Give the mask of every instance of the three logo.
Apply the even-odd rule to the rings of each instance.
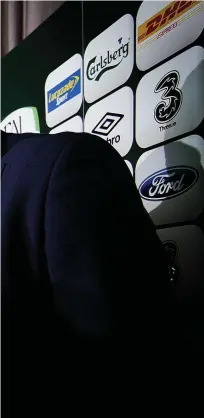
[[[185,166],[175,166],[160,170],[146,178],[139,186],[139,192],[141,197],[147,200],[165,200],[173,198],[182,194],[189,190],[196,183],[198,179],[198,172],[194,168]]]
[[[203,118],[204,101],[203,97],[203,72],[204,66],[203,62],[204,52],[203,48],[195,46],[150,72],[145,75],[139,83],[136,92],[136,141],[141,148],[146,148],[173,138],[193,130],[199,125]],[[194,90],[197,94],[191,94]]]
[[[162,101],[158,103],[154,111],[154,116],[157,123],[163,124],[168,122],[172,120],[176,115],[179,111],[182,103],[182,91],[178,88],[180,77],[179,72],[175,70],[169,72],[165,75],[161,79],[156,86],[154,90],[155,93],[160,93]]]

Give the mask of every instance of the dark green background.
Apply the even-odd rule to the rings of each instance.
[[[16,48],[2,59],[2,79],[1,86],[2,90],[1,119],[2,120],[13,111],[22,107],[33,106],[37,108],[39,119],[41,133],[47,133],[51,130],[46,126],[45,115],[45,110],[44,87],[47,76],[55,69],[78,52],[84,57],[84,52],[89,42],[124,15],[128,13],[134,17],[134,23],[139,8],[142,2],[105,2],[101,1],[97,2],[92,1],[78,2],[67,2],[57,10],[57,11],[29,36]],[[126,84],[132,88],[134,95],[140,79],[149,71],[152,71],[156,66],[145,72],[139,71],[135,64],[134,58],[134,67],[131,75]],[[134,168],[139,157],[145,150],[140,148],[133,139],[133,144],[131,149],[125,158],[130,161]],[[192,44],[183,49],[182,52],[192,46],[197,45],[204,46],[204,32],[200,37]],[[83,101],[80,111],[78,113],[83,119],[90,105]],[[193,133],[204,137],[204,120],[200,125]],[[204,231],[204,217],[202,214],[196,221]],[[175,141],[187,135],[186,133],[166,142],[166,143]],[[160,143],[149,148],[156,148],[161,145]],[[161,63],[169,61],[169,57]],[[171,59],[180,52],[171,56]]]

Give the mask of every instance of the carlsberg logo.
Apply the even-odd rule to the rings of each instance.
[[[118,41],[119,47],[116,49],[112,50],[108,50],[106,54],[98,56],[96,56],[89,61],[87,67],[86,73],[87,77],[87,79],[91,81],[92,80],[99,81],[103,74],[108,71],[115,68],[120,65],[121,62],[128,56],[129,52],[129,47],[130,37],[127,43],[123,43],[121,38],[119,38]]]

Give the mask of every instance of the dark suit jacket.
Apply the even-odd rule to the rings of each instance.
[[[11,135],[3,134],[4,154],[2,161],[2,350],[4,389],[9,388],[9,405],[15,412],[13,416],[17,416],[18,406],[22,417],[22,392],[24,401],[30,399],[30,404],[39,403],[40,388],[53,387],[53,381],[58,386],[70,373],[71,368],[86,364],[90,372],[91,364],[97,371],[107,354],[111,363],[120,352],[120,364],[129,359],[133,362],[137,351],[137,359],[156,351],[162,353],[166,323],[165,311],[167,304],[167,277],[163,251],[150,218],[144,209],[131,174],[119,154],[103,140],[89,134],[61,133],[55,135],[39,134]],[[12,147],[9,151],[9,140]],[[103,353],[100,358],[99,351]]]

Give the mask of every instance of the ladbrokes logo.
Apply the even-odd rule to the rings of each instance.
[[[105,136],[108,143],[112,145],[116,144],[121,140],[120,135],[110,136],[109,136],[112,131],[116,126],[121,121],[124,116],[123,114],[119,114],[107,112],[97,124],[92,131],[92,133],[100,135]]]
[[[79,94],[80,94],[81,90],[80,79],[81,75],[80,73],[80,69],[77,71],[47,92],[48,113],[51,112],[60,106],[73,98]]]
[[[194,168],[185,166],[178,166],[174,167],[170,167],[166,169],[161,170],[153,174],[143,181],[139,187],[139,191],[141,196],[145,199],[150,200],[163,200],[170,199],[182,194],[188,190],[197,182],[198,178],[198,173]]]
[[[130,38],[127,43],[123,43],[123,41],[122,37],[118,39],[118,48],[111,50],[107,50],[107,52],[105,55],[101,55],[93,57],[88,63],[86,72],[87,78],[87,79],[91,81],[92,80],[99,81],[103,74],[119,66],[122,61],[128,56],[129,52],[129,46]]]
[[[141,25],[139,26],[138,31],[138,44],[139,44],[154,34],[160,31],[160,29],[164,27],[169,23],[178,18],[180,18],[189,10],[193,8],[203,2],[197,1],[173,1],[159,12],[152,17]],[[176,24],[182,23],[182,21],[179,21],[174,24],[170,26],[170,27],[163,31],[158,34],[158,38],[162,36],[167,32],[173,29],[178,25]]]
[[[182,102],[182,92],[178,87],[180,76],[178,71],[171,71],[165,75],[164,75],[155,88],[154,92],[161,94],[162,101],[158,103],[155,109],[154,114],[155,119],[158,123],[163,124],[168,122],[174,118],[178,112],[181,106]],[[160,130],[165,129],[162,127],[160,127]]]

